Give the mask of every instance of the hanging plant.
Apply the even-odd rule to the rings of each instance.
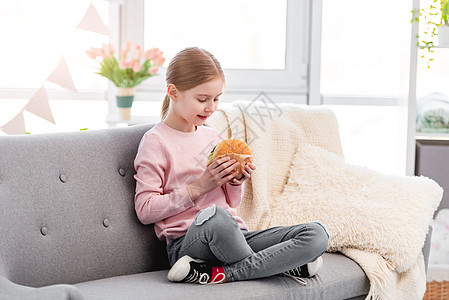
[[[448,16],[448,0],[433,0],[431,3],[418,10],[412,10],[412,18],[411,22],[418,22],[420,26],[419,34],[416,35],[417,45],[420,49],[425,51],[420,58],[427,60],[427,67],[430,68],[430,63],[434,60],[433,56],[434,52],[435,43],[438,37],[438,26],[447,26]]]

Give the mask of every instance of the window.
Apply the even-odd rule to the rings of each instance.
[[[335,1],[323,0],[322,17],[321,66],[321,92],[324,104],[329,106],[336,114],[339,122],[345,156],[348,162],[368,167],[384,173],[395,174],[404,174],[404,134],[405,136],[403,114],[406,109],[401,109],[399,98],[404,91],[404,82],[408,82],[409,78],[410,46],[412,9],[412,1],[396,1],[380,0],[368,9],[365,1],[349,0]]]
[[[409,58],[410,50],[403,48],[403,39],[411,37],[409,32],[412,4],[407,1],[392,1],[382,0],[366,10],[362,1],[350,0],[336,1],[326,0],[240,0],[219,1],[193,0],[189,1],[173,0],[67,1],[49,0],[37,1],[26,0],[22,1],[4,1],[0,6],[0,33],[6,46],[0,48],[0,126],[21,109],[31,95],[44,83],[64,54],[74,83],[79,92],[73,93],[47,82],[45,86],[58,92],[49,97],[57,125],[69,120],[64,129],[96,128],[103,125],[106,111],[110,117],[115,115],[114,90],[108,90],[107,103],[102,100],[108,85],[107,80],[93,73],[98,65],[85,54],[85,50],[109,42],[109,37],[76,28],[91,2],[112,32],[111,40],[117,47],[128,39],[145,47],[158,47],[166,54],[166,66],[175,53],[188,46],[199,46],[207,49],[217,57],[225,70],[227,82],[226,91],[222,98],[223,102],[241,99],[252,100],[263,90],[274,102],[320,103],[320,99],[336,113],[340,123],[343,146],[349,162],[366,165],[390,173],[402,173],[401,166],[395,167],[396,158],[401,156],[401,123],[398,97],[402,69],[400,59]],[[163,67],[159,75],[146,81],[138,87],[132,115],[158,116],[165,87]],[[420,80],[423,93],[428,92],[432,78]],[[442,74],[446,72],[447,64],[434,64],[433,70]],[[448,51],[441,49],[436,51],[435,62],[440,56],[447,62]],[[441,77],[441,87],[446,87],[447,77]],[[88,90],[102,91],[96,94],[85,95]],[[91,114],[91,119],[83,119],[86,110]],[[42,132],[26,126],[29,133]],[[431,76],[424,72],[418,76]],[[45,122],[37,117],[36,121]]]
[[[383,97],[387,96],[398,96],[401,77],[401,58],[405,55],[403,46],[404,34],[407,38],[410,32],[404,31],[404,27],[410,27],[412,5],[410,1],[394,1],[384,0],[376,1],[376,4],[367,6],[366,2],[355,0],[345,0],[339,1],[323,0],[322,35],[321,91],[324,95],[357,95]]]
[[[400,135],[398,123],[399,108],[396,106],[382,106],[378,105],[374,106],[364,105],[326,105],[326,108],[331,109],[335,114],[338,121],[343,152],[346,162],[352,165],[364,166],[373,170],[387,174],[394,175],[399,175],[403,173],[402,159],[399,156],[401,155],[398,141]]]
[[[260,93],[261,88],[271,96],[274,101],[307,103],[307,87],[310,5],[310,1],[280,0],[207,1],[203,0],[184,1],[178,0],[142,0],[144,37],[145,48],[157,47],[164,51],[166,58],[166,65],[177,52],[188,46],[197,46],[207,49],[219,60],[225,70],[227,82],[226,91],[222,98],[225,101],[240,99],[251,100]],[[159,101],[161,96],[156,90],[165,87],[164,74],[143,83],[140,89],[141,96],[135,99]],[[126,14],[134,17],[125,28],[137,27],[140,19],[135,17],[139,9],[137,4],[139,0],[133,0],[134,9]]]
[[[425,54],[426,50],[419,50],[418,53],[417,88],[417,97],[419,98],[427,95],[431,93],[439,92],[444,94],[449,97],[449,87],[447,83],[449,80],[449,48],[435,48],[431,58],[435,59],[429,63],[430,68],[428,68],[428,64],[426,60],[419,58]]]
[[[192,1],[176,0],[166,0],[164,1],[146,1],[145,6],[145,44],[151,47],[156,46],[162,49],[167,49],[165,53],[168,62],[181,49],[191,46],[197,46],[212,52],[219,60],[223,68],[228,69],[285,69],[287,1],[271,0],[239,0],[219,1],[197,0]]]

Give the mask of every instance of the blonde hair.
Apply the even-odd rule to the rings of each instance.
[[[224,73],[217,59],[208,51],[197,47],[190,47],[184,49],[176,54],[169,64],[166,71],[166,85],[174,84],[179,91],[184,91],[219,77],[225,81]],[[170,97],[166,94],[163,101],[161,111],[161,119],[164,120],[167,116],[170,104]]]

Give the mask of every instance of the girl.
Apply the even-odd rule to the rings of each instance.
[[[315,275],[322,266],[321,256],[326,250],[329,236],[322,225],[314,222],[293,226],[278,227],[256,231],[249,231],[244,221],[236,213],[236,208],[241,202],[242,183],[249,178],[256,167],[249,163],[243,171],[244,178],[236,180],[238,162],[223,157],[206,168],[207,156],[215,144],[222,140],[217,130],[203,126],[216,109],[225,84],[225,77],[218,61],[207,50],[196,48],[185,48],[171,60],[166,73],[167,91],[163,104],[160,122],[145,134],[141,141],[135,161],[136,178],[135,210],[140,221],[144,224],[154,223],[157,237],[167,242],[167,254],[172,267],[168,274],[168,280],[176,282],[205,283],[220,283],[260,278],[279,274],[292,277],[304,283],[300,278]]]

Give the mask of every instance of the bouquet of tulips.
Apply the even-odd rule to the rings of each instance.
[[[157,74],[159,67],[163,65],[165,59],[163,56],[163,52],[156,48],[150,49],[144,52],[139,45],[134,44],[128,41],[119,55],[118,58],[114,57],[115,52],[113,46],[109,44],[103,44],[102,48],[98,48],[92,47],[90,50],[86,51],[89,57],[99,60],[100,64],[100,71],[96,73],[111,80],[117,87],[130,88],[137,86],[146,79]]]

